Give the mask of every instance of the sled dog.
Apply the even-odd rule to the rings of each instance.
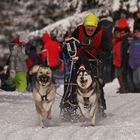
[[[85,68],[82,64],[79,69],[77,73],[76,81],[77,85],[77,99],[78,105],[80,109],[81,114],[85,117],[89,119],[91,118],[91,125],[94,126],[95,126],[96,115],[98,110],[99,104],[100,93],[98,93],[97,86],[97,82]],[[89,108],[89,110],[86,110],[85,107],[87,104]]]
[[[51,119],[51,109],[55,99],[56,92],[56,88],[54,82],[52,80],[52,72],[50,68],[42,66],[36,65],[31,69],[30,74],[35,74],[35,76],[33,88],[33,95],[35,102],[36,111],[38,112],[40,119],[40,125],[43,129],[45,126],[45,122],[46,116],[49,119]]]

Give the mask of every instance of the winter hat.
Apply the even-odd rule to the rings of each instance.
[[[84,19],[84,23],[83,21],[84,26],[93,26],[97,27],[98,25],[98,19],[96,15],[92,13],[88,14]]]
[[[80,71],[82,71],[86,70],[85,66],[82,64],[81,64],[79,68]]]
[[[117,20],[115,25],[116,27],[121,29],[128,28],[128,23],[126,18],[123,17]]]
[[[82,71],[85,71],[86,69],[84,65],[82,64],[81,64],[77,72],[77,74]]]

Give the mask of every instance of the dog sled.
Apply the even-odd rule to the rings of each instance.
[[[87,65],[90,70],[91,70],[94,77],[95,78],[98,85],[98,90],[101,90],[100,85],[101,82],[103,82],[98,80],[100,80],[99,77],[101,77],[102,62],[87,51],[86,52],[85,47],[88,48],[86,47],[97,49],[93,47],[94,46],[84,44],[80,44],[80,42],[74,38],[72,37],[73,38],[69,38],[65,41],[64,46],[63,52],[62,54],[64,62],[64,84],[64,92],[63,96],[61,100],[60,107],[60,114],[62,119],[67,120],[74,121],[78,119],[79,119],[80,115],[79,106],[78,108],[76,93],[77,84],[76,83],[77,70],[79,69],[80,65]],[[78,50],[77,48],[80,48],[81,52],[83,50],[80,57],[77,56]],[[86,54],[90,55],[91,59],[85,60],[85,56]],[[88,104],[84,107],[88,109]]]

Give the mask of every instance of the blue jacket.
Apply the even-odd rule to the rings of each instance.
[[[130,45],[129,52],[129,64],[132,69],[136,69],[136,68],[140,67],[140,38],[136,37],[134,37],[134,38]]]

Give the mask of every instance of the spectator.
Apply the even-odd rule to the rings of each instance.
[[[135,21],[134,28],[134,36],[129,48],[129,55],[130,53],[129,58],[129,64],[133,71],[133,75],[132,78],[133,76],[134,88],[135,92],[140,92],[140,23],[138,22],[136,23]]]
[[[28,69],[29,71],[32,67],[32,66],[36,65],[41,64],[41,60],[40,56],[37,51],[37,47],[35,43],[35,39],[34,41],[35,38],[31,36],[30,37],[28,43],[26,44],[26,48],[25,49],[26,53],[28,56],[27,63]]]
[[[27,71],[27,67],[26,62],[27,56],[25,54],[25,43],[27,43],[28,39],[26,35],[22,34],[20,36],[20,42],[23,42],[19,44],[15,44],[12,49],[11,51],[10,60],[9,67],[10,77],[8,81],[8,85],[11,86],[15,81],[16,89],[16,90],[23,93],[26,92],[27,82],[27,76],[26,78]]]
[[[112,52],[113,45],[112,40],[113,36],[113,32],[114,24],[113,20],[111,16],[104,16],[100,17],[99,27],[100,26],[105,29],[105,32],[108,39],[108,43],[109,49],[110,47]],[[101,62],[103,62],[103,69],[102,67],[103,74],[103,78],[105,82],[105,83],[112,82],[114,79],[114,71],[113,58],[113,54],[111,53],[107,55],[109,56]]]
[[[59,57],[61,50],[61,48],[58,42],[54,40],[53,41],[47,32],[43,34],[42,38],[43,44],[44,42],[44,47],[42,53],[42,59],[43,63],[44,63],[49,66],[53,69],[55,69],[59,66],[60,62],[60,58]]]
[[[122,45],[123,45],[122,43],[123,39],[130,31],[128,26],[127,19],[125,18],[121,18],[117,20],[115,24],[114,34],[113,43],[114,44],[113,51],[113,63],[115,67],[115,75],[118,79],[120,86],[119,90],[118,92],[122,93],[126,93],[127,91],[125,85],[124,79],[124,75],[127,76],[125,72],[122,68],[122,61],[124,61],[124,59],[121,53]],[[125,62],[128,61],[127,59]]]

